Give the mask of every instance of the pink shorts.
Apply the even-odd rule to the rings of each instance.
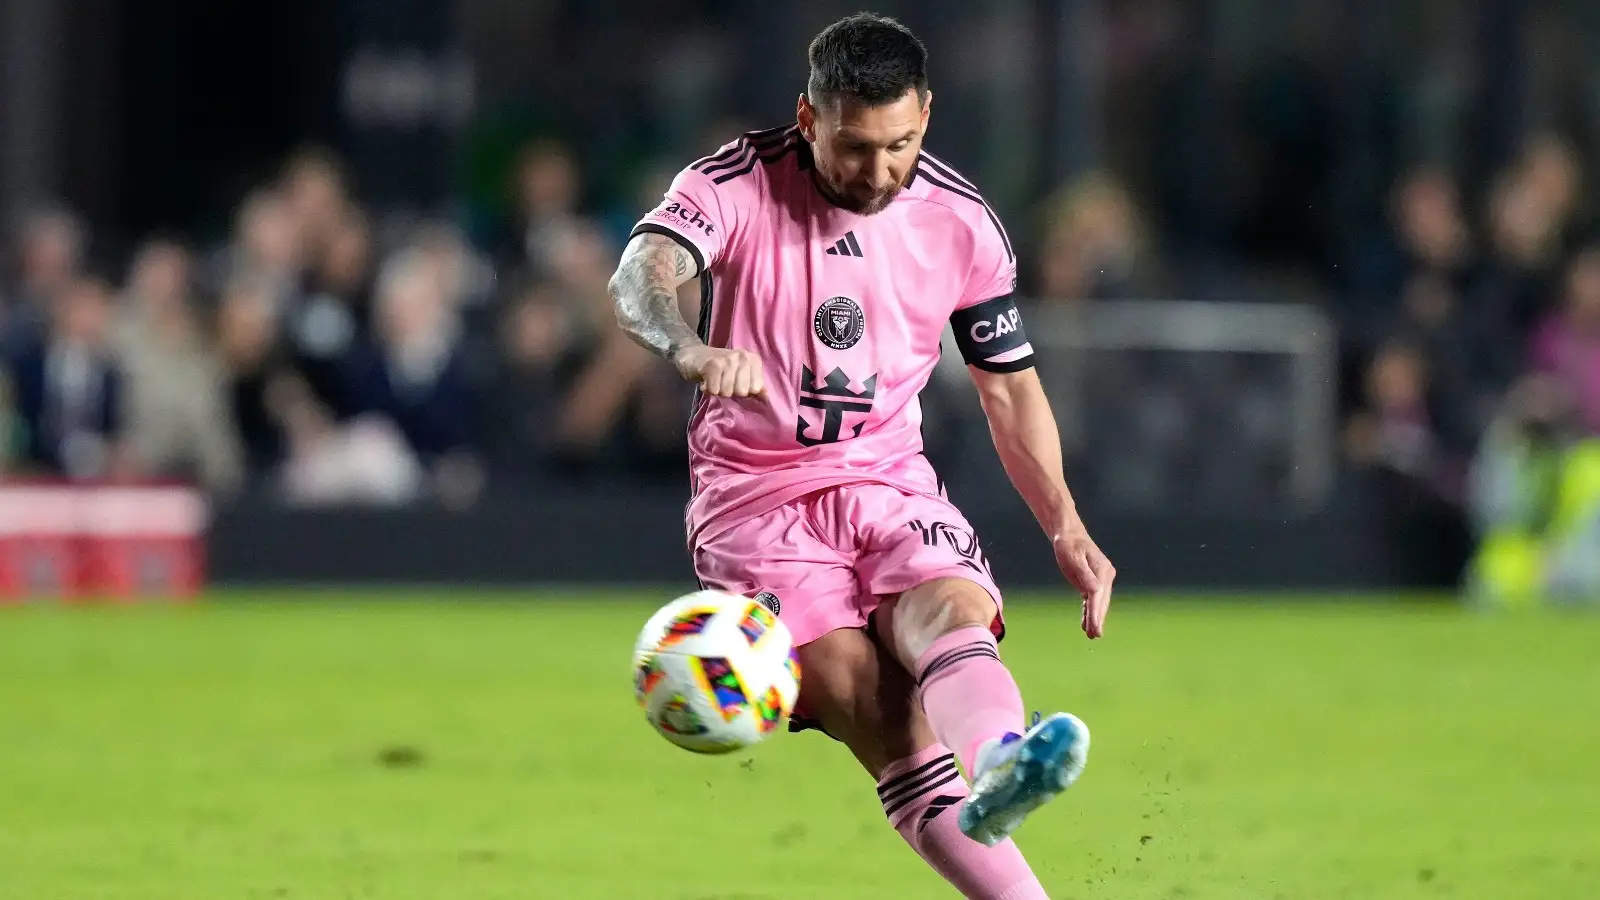
[[[960,577],[981,585],[1000,607],[1001,598],[971,525],[953,505],[941,498],[906,493],[888,485],[868,482],[829,487],[714,534],[692,550],[696,574],[704,586],[751,596],[767,591],[775,599],[778,612],[799,647],[839,628],[865,628],[879,601],[937,578]],[[997,615],[995,633],[1003,633],[1003,625]]]

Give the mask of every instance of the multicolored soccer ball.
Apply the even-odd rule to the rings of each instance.
[[[635,696],[652,726],[671,743],[694,752],[706,754],[729,753],[754,745],[786,725],[798,696],[800,671],[790,632],[773,612],[756,600],[720,591],[698,591],[673,600],[650,618],[637,639],[633,660]]]

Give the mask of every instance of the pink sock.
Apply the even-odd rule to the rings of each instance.
[[[1024,730],[1024,710],[1020,692],[1013,678],[999,658],[995,637],[988,629],[975,626],[958,629],[938,638],[917,662],[916,673],[924,711],[939,742],[955,750],[965,772],[970,778],[978,749],[986,741]]]
[[[969,791],[948,748],[938,744],[891,765],[884,772],[878,790],[887,818],[900,835],[928,864],[965,897],[980,900],[1046,900],[1047,896],[1016,845],[1008,839],[990,848],[965,836],[958,828],[958,807]]]

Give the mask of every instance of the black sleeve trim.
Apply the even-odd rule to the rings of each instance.
[[[630,241],[635,237],[644,233],[660,234],[671,238],[686,249],[690,253],[696,264],[696,277],[707,271],[707,266],[701,250],[691,241],[679,233],[665,226],[650,222],[637,224],[628,237]]]
[[[1020,372],[1035,367],[1035,356],[1031,353],[1025,357],[1007,362],[1000,363],[990,362],[986,360],[980,360],[968,363],[972,366],[986,372],[1001,374]]]

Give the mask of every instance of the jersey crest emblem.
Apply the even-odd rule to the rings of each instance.
[[[835,350],[845,350],[857,345],[864,332],[864,315],[860,306],[850,298],[841,296],[831,298],[820,305],[814,317],[814,330],[821,343]]]

